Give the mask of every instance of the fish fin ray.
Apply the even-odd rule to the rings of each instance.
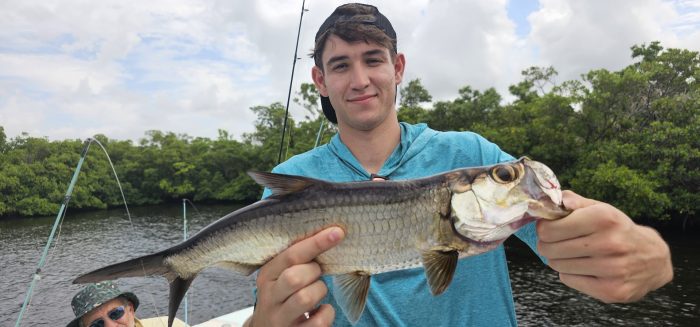
[[[168,327],[171,327],[173,323],[179,306],[186,293],[192,282],[196,276],[196,274],[191,277],[187,279],[185,279],[178,277],[174,278],[170,283],[169,309],[168,318]]]
[[[334,284],[336,288],[340,293],[337,301],[345,313],[349,321],[354,324],[358,321],[364,309],[370,285],[371,276],[368,272],[359,271],[346,274],[334,276]]]
[[[216,266],[237,272],[243,275],[248,276],[250,275],[261,267],[260,265],[253,265],[235,262],[233,261],[222,261],[218,263],[217,262]]]
[[[272,191],[272,195],[284,195],[299,192],[313,185],[326,182],[319,180],[301,176],[282,174],[267,172],[261,172],[249,171],[248,174],[258,184],[268,188]]]
[[[444,292],[451,282],[455,272],[458,260],[459,254],[457,250],[441,249],[437,249],[422,252],[423,263],[427,280],[433,295],[438,295]]]

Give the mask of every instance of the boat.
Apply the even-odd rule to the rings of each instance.
[[[252,315],[254,307],[252,306],[246,308],[226,314],[193,326],[194,327],[242,327],[245,321]]]

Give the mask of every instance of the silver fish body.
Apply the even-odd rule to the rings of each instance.
[[[496,247],[519,228],[536,218],[557,219],[569,214],[562,206],[559,184],[551,170],[538,162],[523,157],[516,161],[490,166],[459,169],[425,178],[404,181],[331,183],[304,177],[267,173],[250,173],[255,180],[273,191],[272,196],[229,214],[206,227],[189,239],[169,249],[150,255],[105,267],[78,277],[74,282],[83,283],[123,277],[140,277],[146,275],[162,275],[170,280],[170,321],[174,318],[178,306],[191,282],[201,270],[211,266],[225,267],[248,276],[289,246],[330,226],[340,226],[346,233],[344,241],[316,258],[324,274],[335,275],[339,303],[350,321],[357,321],[362,313],[372,274],[423,266],[433,295],[440,294],[448,287],[456,268],[458,258],[483,253]]]

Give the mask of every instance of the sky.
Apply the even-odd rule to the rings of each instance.
[[[149,129],[200,137],[216,138],[220,128],[237,137],[254,129],[255,116],[250,107],[278,102],[286,104],[302,4],[302,0],[152,0],[148,1],[0,0],[0,124],[11,139],[25,133],[34,137],[46,137],[50,140],[83,139],[99,133],[118,140],[143,138]],[[509,0],[393,0],[366,2],[376,5],[392,23],[397,33],[399,51],[405,53],[407,62],[404,83],[419,77],[435,101],[452,100],[458,96],[458,90],[467,85],[479,90],[493,87],[507,99],[508,86],[521,81],[521,71],[531,66],[553,66],[559,73],[557,82],[574,79],[593,69],[618,70],[632,63],[630,47],[658,40],[666,48],[700,49],[700,0]],[[292,91],[297,92],[300,83],[311,83],[310,71],[314,61],[307,55],[312,48],[314,35],[322,22],[343,1],[307,0],[303,17]],[[290,115],[297,120],[304,119],[308,112],[291,102]]]

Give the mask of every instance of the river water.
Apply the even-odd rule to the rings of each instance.
[[[665,237],[671,246],[676,277],[672,283],[652,293],[643,300],[634,304],[610,305],[601,303],[564,286],[559,282],[556,273],[541,264],[528,248],[516,239],[508,240],[506,244],[518,319],[520,326],[700,326],[700,240],[690,236],[674,235]],[[81,288],[70,281],[80,274],[106,265],[163,249],[182,240],[182,208],[178,206],[139,207],[132,210],[132,225],[126,217],[124,209],[82,213],[68,213],[42,272],[29,307],[24,315],[21,326],[63,326],[73,318],[69,300]],[[54,217],[0,221],[0,320],[0,326],[14,326],[30,282],[52,226]],[[195,324],[252,305],[253,278],[239,276],[223,269],[210,269],[204,271],[194,282],[189,292],[189,322]],[[119,281],[121,289],[137,290],[141,303],[136,315],[143,317],[167,314],[168,283],[162,278],[128,278]],[[188,229],[194,232],[234,209],[233,205],[199,207],[199,213],[188,207]],[[177,315],[184,319],[182,306]]]

